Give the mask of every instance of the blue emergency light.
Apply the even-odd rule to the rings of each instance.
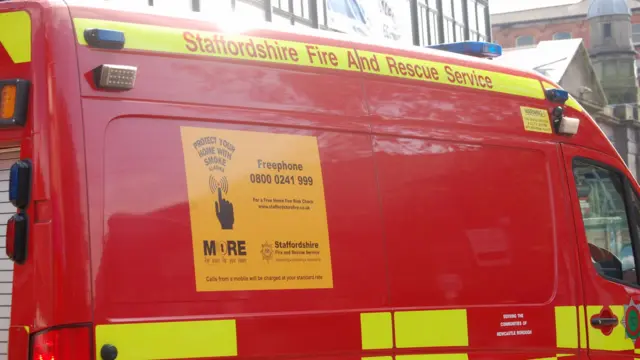
[[[429,48],[472,56],[484,58],[495,58],[502,55],[502,48],[500,45],[493,43],[473,41],[466,41],[462,42],[439,44],[427,46]]]
[[[31,183],[31,162],[28,160],[19,160],[12,165],[9,172],[9,200],[17,209],[23,209],[27,206],[29,202]]]
[[[105,29],[85,29],[84,34],[85,40],[89,46],[99,48],[107,49],[120,50],[124,48],[125,42],[125,34],[121,31]]]
[[[568,91],[560,89],[549,89],[545,91],[545,92],[547,99],[552,102],[563,104],[569,99],[569,95]]]

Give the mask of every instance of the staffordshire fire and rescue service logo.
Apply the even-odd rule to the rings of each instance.
[[[274,256],[273,250],[273,246],[270,242],[266,242],[262,245],[261,252],[264,261],[268,262],[273,259],[273,254]]]
[[[640,304],[635,304],[632,298],[629,304],[624,306],[624,315],[622,321],[625,331],[626,338],[631,339],[635,342],[640,336]]]

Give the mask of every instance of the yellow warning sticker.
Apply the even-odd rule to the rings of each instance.
[[[552,131],[549,114],[545,109],[541,109],[528,107],[520,107],[525,130],[528,131],[546,133],[550,134]]]
[[[333,288],[333,282],[322,173],[317,138],[308,136],[183,127],[181,131],[189,200],[196,282],[197,291],[241,291],[252,290]]]

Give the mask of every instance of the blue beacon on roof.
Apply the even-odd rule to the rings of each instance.
[[[499,45],[494,43],[473,41],[465,41],[463,42],[459,42],[433,45],[427,46],[429,48],[478,57],[483,58],[495,58],[502,55],[502,47]]]

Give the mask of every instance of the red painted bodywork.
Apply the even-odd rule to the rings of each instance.
[[[34,160],[33,199],[28,213],[33,220],[26,264],[15,266],[13,290],[11,360],[23,359],[25,325],[32,333],[60,325],[237,317],[239,357],[298,357],[358,359],[362,355],[358,312],[372,310],[469,308],[469,348],[445,348],[438,351],[473,353],[473,359],[519,359],[555,356],[554,306],[585,304],[585,293],[609,291],[611,303],[627,302],[622,290],[581,282],[580,259],[588,259],[588,250],[578,245],[575,214],[562,146],[569,145],[574,153],[597,154],[632,177],[608,140],[591,118],[568,107],[565,114],[581,118],[579,133],[572,137],[524,132],[519,106],[552,107],[550,102],[456,87],[354,73],[128,51],[100,51],[77,45],[71,17],[85,17],[214,31],[216,26],[198,21],[65,5],[61,2],[1,2],[0,12],[26,8],[33,20],[33,63],[16,67],[0,49],[0,77],[24,77],[34,82],[27,129],[0,131],[0,147],[21,146],[21,157]],[[210,293],[195,291],[188,203],[179,125],[316,135],[320,140],[335,288],[328,290],[265,291]],[[139,67],[135,90],[113,93],[95,90],[87,74],[102,63],[131,64]],[[359,45],[362,49],[426,58],[545,80],[542,76],[458,56],[421,55],[410,51]],[[523,312],[531,323],[532,337],[495,337],[504,312]],[[304,41],[300,35],[261,29],[247,32],[265,37]],[[335,39],[313,39],[325,45],[350,46]],[[388,350],[378,355],[416,352],[411,350]]]

